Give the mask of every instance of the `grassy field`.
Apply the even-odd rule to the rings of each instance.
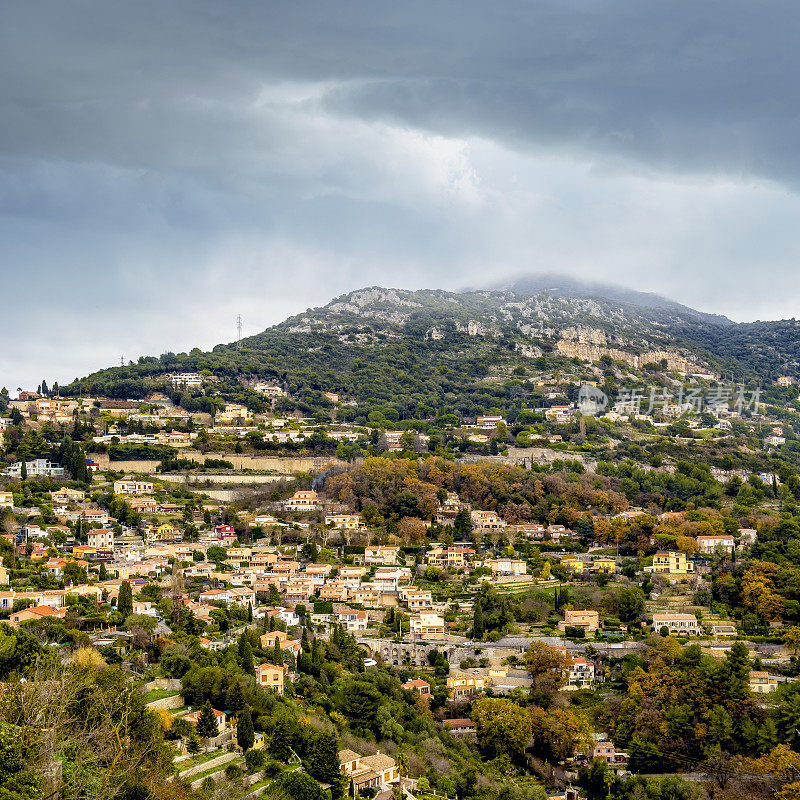
[[[181,691],[175,690],[165,690],[153,689],[142,696],[145,703],[164,698],[179,695]]]

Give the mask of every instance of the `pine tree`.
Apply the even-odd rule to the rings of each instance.
[[[117,601],[117,610],[125,619],[133,613],[133,598],[131,584],[127,581],[123,581],[120,586]]]
[[[251,713],[249,707],[245,707],[239,715],[237,723],[237,742],[244,752],[251,748],[254,743],[254,730]]]
[[[218,725],[210,702],[206,700],[203,706],[196,726],[198,734],[203,738],[207,739],[216,737],[219,733]]]
[[[466,509],[461,508],[457,513],[454,522],[454,530],[461,540],[468,537],[472,530],[472,526],[470,512]]]
[[[275,724],[269,746],[270,753],[278,760],[284,762],[288,762],[292,754],[290,745],[291,733],[288,723],[285,719],[279,718]]]
[[[478,640],[482,640],[484,633],[484,625],[482,607],[480,602],[476,602],[474,611],[473,626],[473,639]]]
[[[245,707],[244,699],[241,687],[237,679],[229,687],[226,693],[225,701],[227,709],[236,713]]]
[[[332,732],[324,731],[318,735],[313,743],[305,766],[309,774],[322,783],[337,785],[341,782],[341,777],[338,753],[339,749],[337,737]]]
[[[200,752],[200,744],[195,733],[192,733],[187,742],[186,749],[190,754],[194,755]]]

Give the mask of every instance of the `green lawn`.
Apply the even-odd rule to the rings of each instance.
[[[190,758],[175,764],[179,771],[184,771],[200,765],[217,757],[224,754],[226,751],[217,749],[206,753],[200,753]]]
[[[145,703],[164,698],[179,695],[181,691],[175,690],[165,690],[153,689],[142,696]]]
[[[243,757],[239,757],[224,763],[200,772],[187,777],[187,780],[191,783],[220,772],[224,772],[231,764],[241,767],[245,764]],[[221,755],[221,753],[216,752],[214,757]]]

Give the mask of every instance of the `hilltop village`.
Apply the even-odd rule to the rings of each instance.
[[[800,772],[800,480],[795,469],[797,386],[784,375],[763,393],[726,388],[711,374],[697,373],[691,395],[676,377],[670,391],[628,390],[588,414],[579,394],[600,380],[548,377],[535,384],[536,400],[487,403],[472,415],[379,403],[366,408],[347,395],[322,389],[302,397],[281,381],[244,380],[237,398],[208,373],[165,373],[148,397],[131,400],[48,389],[0,395],[0,554],[0,671],[4,680],[21,680],[2,704],[2,719],[26,735],[4,742],[33,798],[48,797],[57,784],[78,796],[95,780],[95,797],[180,796],[266,798],[552,799],[798,797]]]

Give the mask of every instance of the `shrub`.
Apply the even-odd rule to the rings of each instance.
[[[263,767],[266,761],[266,754],[261,750],[249,749],[245,755],[245,760],[247,771],[251,773],[257,771]]]

